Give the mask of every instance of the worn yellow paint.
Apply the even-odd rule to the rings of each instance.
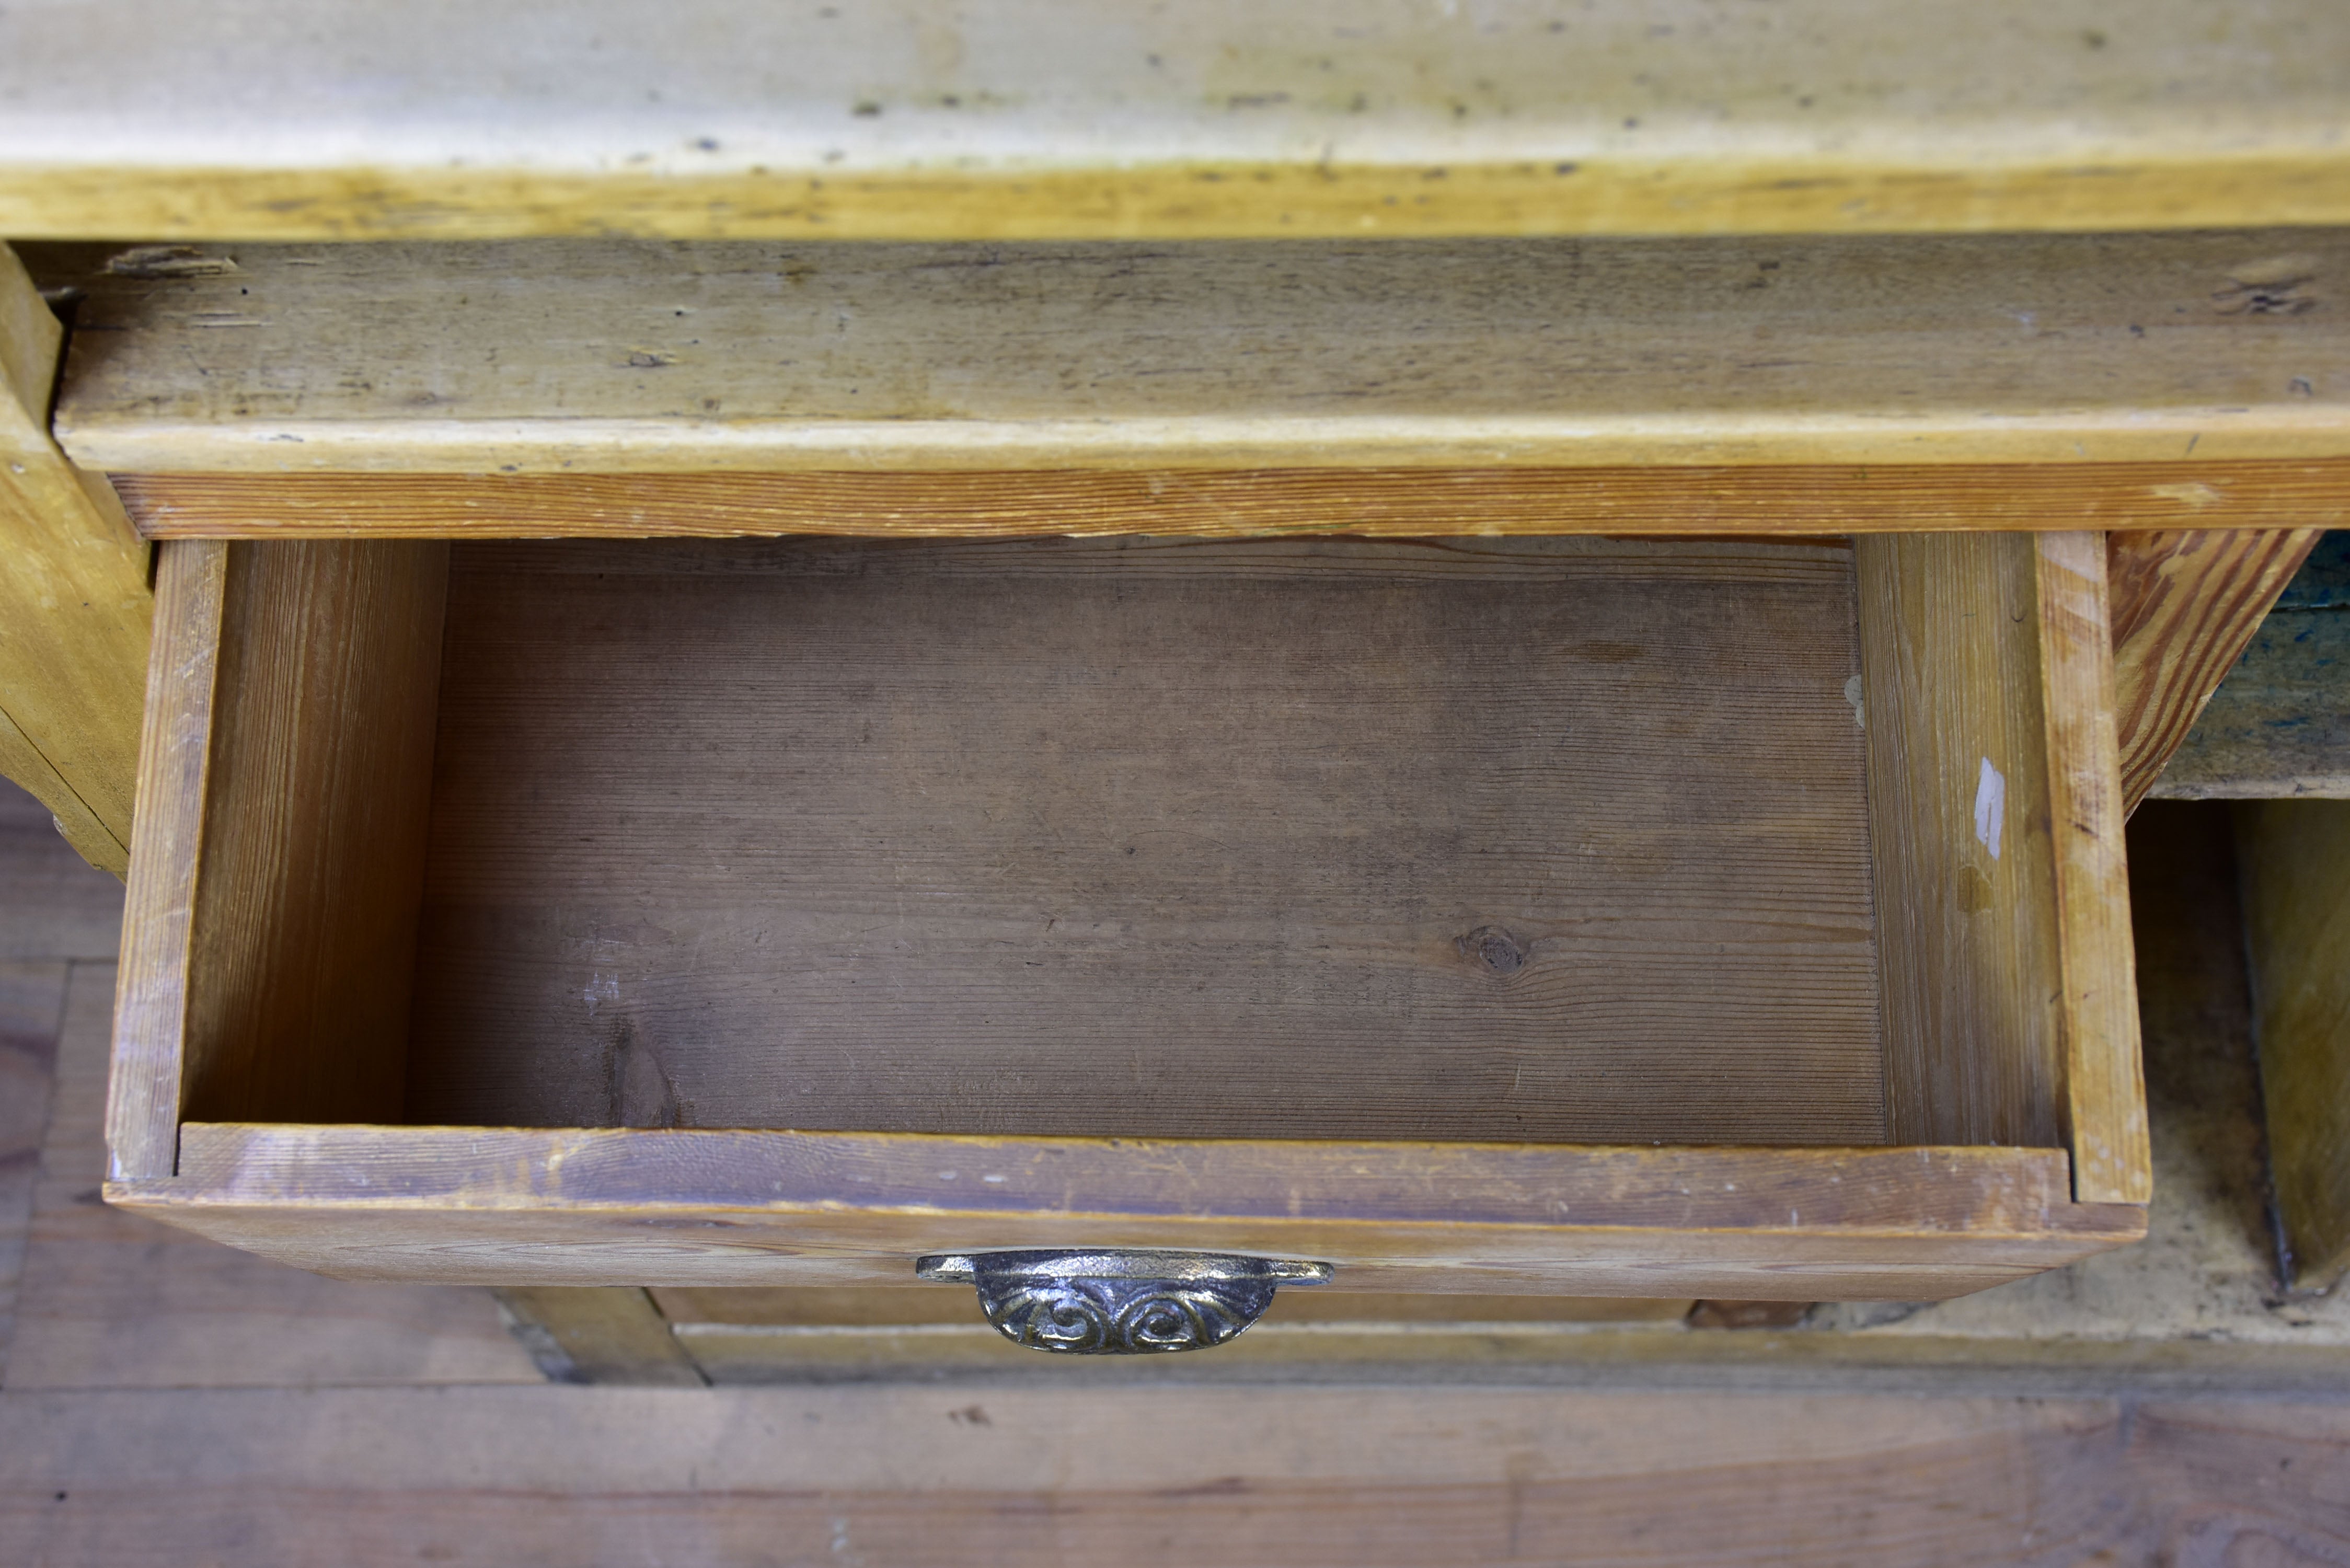
[[[69,842],[91,862],[121,876],[126,869],[151,606],[147,572],[149,553],[103,479],[74,468],[49,437],[46,419],[61,331],[13,254],[0,246],[0,768],[50,808]]]
[[[1826,160],[1608,161],[1341,166],[1271,162],[1062,170],[890,171],[840,176],[816,170],[687,174],[514,168],[278,168],[39,164],[0,165],[0,230],[23,237],[308,241],[394,238],[481,239],[593,234],[686,239],[1028,240],[1606,234],[2088,231],[2350,223],[2350,151],[2315,149],[2286,154],[2209,154],[2094,164],[1842,161]]]

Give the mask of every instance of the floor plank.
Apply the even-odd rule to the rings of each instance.
[[[0,1396],[0,1421],[22,1439],[0,1449],[0,1540],[24,1563],[190,1563],[329,1561],[344,1563],[948,1563],[1311,1564],[1470,1563],[2002,1564],[2341,1562],[2350,1552],[2350,1410],[2313,1405],[1727,1395],[1706,1399],[1522,1390],[1119,1390],[1074,1401],[1055,1390],[853,1389],[673,1391],[590,1388],[185,1392]]]
[[[43,959],[111,961],[119,947],[123,887],[114,877],[89,867],[61,837],[49,813],[13,783],[0,778],[0,961]]]
[[[0,1382],[4,1382],[25,1251],[25,1234],[37,1172],[42,1137],[48,1112],[55,1049],[69,966],[54,961],[43,962],[0,961]]]
[[[9,1389],[537,1382],[540,1376],[523,1350],[504,1333],[487,1292],[459,1287],[361,1284],[326,1279],[258,1259],[103,1206],[98,1197],[105,1162],[100,1129],[113,978],[111,965],[76,965],[67,997],[51,1124],[37,1182],[16,1335],[6,1375]]]

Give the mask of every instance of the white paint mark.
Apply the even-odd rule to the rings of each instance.
[[[1006,1177],[1001,1174],[989,1173],[983,1175],[982,1179],[984,1183],[994,1184],[1001,1184],[1006,1180]]]
[[[1844,698],[1852,708],[1856,727],[1865,730],[1865,711],[1862,676],[1856,673],[1846,681],[1842,689]]]
[[[943,1181],[952,1181],[958,1178],[958,1172],[952,1169],[941,1170],[937,1173],[938,1179]]]
[[[1974,828],[1976,836],[1995,860],[2000,857],[2004,809],[2005,780],[1986,756],[1981,761],[1978,789],[1974,804]]]
[[[616,1002],[619,996],[619,982],[617,973],[598,971],[594,972],[588,986],[580,992],[590,1018],[594,1017],[598,1002]]]

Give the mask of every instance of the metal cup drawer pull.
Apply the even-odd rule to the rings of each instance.
[[[933,1254],[917,1260],[917,1277],[931,1281],[974,1283],[983,1315],[1004,1337],[1024,1347],[1062,1354],[1099,1355],[1161,1353],[1201,1349],[1226,1343],[1253,1324],[1270,1304],[1278,1286],[1325,1283],[1333,1272],[1327,1263],[1174,1251],[1139,1250],[1046,1251]]]

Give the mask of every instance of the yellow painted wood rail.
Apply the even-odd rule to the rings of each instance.
[[[12,8],[0,20],[0,234],[306,239],[604,234],[752,238],[1073,238],[2080,230],[2350,222],[2350,145],[2340,133],[2350,13],[2334,0],[2218,5],[2200,0],[1616,0],[1575,8],[1530,0],[1438,6],[1389,0],[1163,6],[1146,0],[1008,0],[663,4],[341,4],[325,26],[302,0],[102,0]]]

